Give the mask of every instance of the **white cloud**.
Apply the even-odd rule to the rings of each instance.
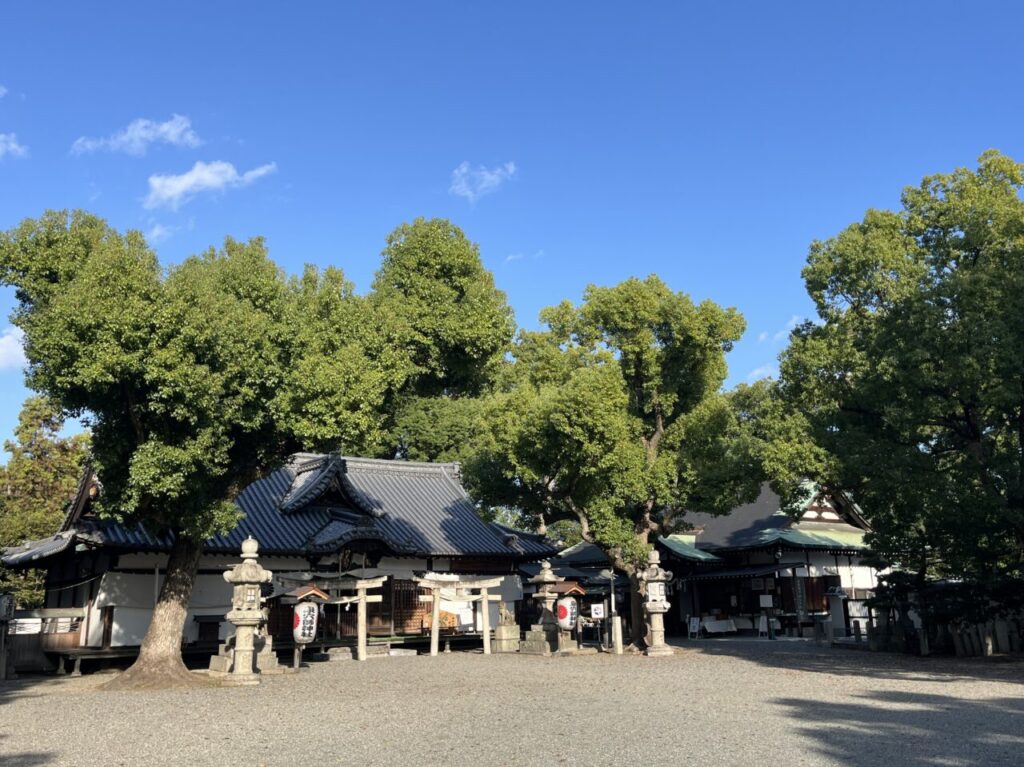
[[[773,341],[779,341],[787,339],[791,333],[803,319],[803,318],[798,315],[792,315],[790,319],[783,328],[773,335]]]
[[[753,382],[766,377],[773,377],[777,375],[777,364],[765,364],[750,371],[747,375],[746,380],[749,382]]]
[[[489,169],[481,165],[473,168],[468,161],[463,161],[451,174],[450,194],[462,197],[473,203],[478,199],[497,190],[508,180],[515,176],[517,169],[514,162],[507,162]]]
[[[8,155],[15,157],[25,157],[28,153],[27,147],[18,143],[17,138],[15,133],[0,133],[0,160]]]
[[[160,123],[144,118],[139,118],[131,122],[128,126],[106,138],[79,137],[72,145],[71,150],[72,154],[80,154],[103,150],[116,152],[120,151],[135,156],[143,156],[151,144],[161,143],[183,147],[197,147],[202,143],[199,137],[192,128],[189,118],[175,114],[169,120]]]
[[[536,251],[531,255],[521,252],[516,252],[509,255],[504,259],[505,263],[510,263],[526,259],[537,260],[541,258],[545,255],[545,251],[541,249]]]
[[[147,241],[151,244],[157,244],[169,238],[177,229],[177,227],[166,226],[159,223],[153,223],[146,235]]]
[[[151,209],[161,207],[168,207],[175,210],[201,192],[214,192],[246,186],[276,170],[276,163],[269,163],[240,174],[230,162],[216,161],[209,163],[199,161],[188,171],[179,175],[153,175],[148,178],[149,193],[144,202],[144,207]]]
[[[23,346],[23,332],[18,328],[9,326],[0,333],[0,370],[24,368],[27,364]]]
[[[768,339],[769,335],[767,331],[763,331],[759,334],[757,339],[758,343],[762,343]]]
[[[0,83],[0,98],[2,98],[8,93],[8,89]]]

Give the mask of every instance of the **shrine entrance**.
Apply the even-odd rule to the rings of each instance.
[[[503,581],[502,577],[484,579],[453,574],[427,573],[414,579],[420,588],[430,591],[430,594],[421,595],[418,601],[431,604],[430,633],[430,656],[437,656],[439,652],[441,621],[442,589],[455,593],[444,595],[445,599],[457,602],[467,602],[473,604],[476,615],[478,605],[484,606],[479,612],[484,654],[491,654],[491,625],[489,607],[489,602],[498,602],[501,598],[499,594],[490,594],[491,589],[499,589]]]
[[[364,578],[351,575],[345,575],[341,577],[331,579],[328,585],[331,597],[325,604],[337,605],[339,610],[344,606],[357,604],[357,632],[356,659],[361,661],[367,658],[367,604],[372,603],[380,603],[383,599],[382,593],[368,594],[370,590],[381,589],[390,576],[386,575],[369,578]],[[336,596],[337,592],[355,592],[351,595]]]

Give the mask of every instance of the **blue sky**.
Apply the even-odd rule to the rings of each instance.
[[[8,3],[0,8],[0,229],[50,208],[86,208],[117,226],[145,231],[166,264],[233,237],[266,236],[274,260],[293,273],[305,262],[340,265],[361,290],[368,289],[387,232],[415,216],[446,216],[467,230],[525,326],[535,326],[538,309],[565,298],[578,299],[587,283],[613,284],[631,275],[659,274],[672,288],[739,308],[748,321],[748,333],[731,354],[729,385],[771,372],[792,320],[812,313],[799,275],[810,241],[835,234],[870,207],[896,207],[902,186],[974,161],[990,146],[1023,160],[1020,35],[1024,14],[1015,3],[378,3],[173,3],[158,9],[132,4]],[[0,318],[0,439],[9,437],[24,396],[16,339]],[[0,313],[9,314],[14,292],[0,288]]]

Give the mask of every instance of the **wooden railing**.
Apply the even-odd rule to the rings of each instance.
[[[80,646],[82,627],[86,612],[85,608],[40,608],[40,609],[16,611],[14,618],[9,625],[9,630],[12,651],[29,656],[42,652],[58,652]]]

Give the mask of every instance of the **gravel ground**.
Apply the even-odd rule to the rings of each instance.
[[[459,653],[438,657],[401,657],[313,664],[299,675],[266,677],[261,687],[118,693],[93,689],[106,677],[92,674],[78,679],[30,678],[0,685],[0,766],[19,767],[30,765],[446,765],[760,765],[943,765],[1024,765],[1024,662],[927,660],[823,648],[802,641],[710,640],[684,645],[670,658],[591,656],[560,658]]]

